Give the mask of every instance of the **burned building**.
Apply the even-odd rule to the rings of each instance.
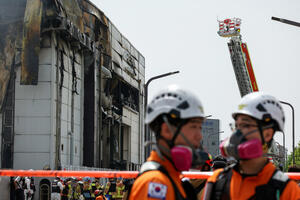
[[[1,112],[0,116],[1,138],[1,168],[28,169],[40,169],[48,165],[53,169],[59,169],[66,166],[81,166],[133,170],[138,169],[143,160],[143,148],[144,128],[143,124],[144,106],[145,59],[141,53],[123,36],[112,22],[105,16],[103,12],[88,0],[1,0],[0,5],[0,104]]]

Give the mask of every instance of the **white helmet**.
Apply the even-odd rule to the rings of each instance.
[[[174,115],[178,118],[183,119],[198,117],[204,117],[204,112],[202,104],[199,99],[190,92],[182,89],[175,85],[171,85],[166,88],[160,91],[147,106],[147,111],[146,116],[145,123],[150,124],[154,120],[161,114],[167,114]]]
[[[236,118],[236,115],[241,114],[249,115],[250,116],[256,119],[266,122],[273,120],[277,122],[279,131],[283,131],[284,127],[285,117],[284,112],[280,103],[276,98],[270,95],[264,94],[261,92],[254,92],[244,96],[241,100],[240,104],[238,106],[238,110],[236,111],[232,114],[233,118]]]

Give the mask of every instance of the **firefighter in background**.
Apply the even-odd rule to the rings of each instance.
[[[32,200],[34,197],[34,193],[36,189],[35,188],[34,181],[33,177],[25,177],[24,193],[25,200]]]
[[[212,167],[213,161],[211,154],[208,153],[208,159],[205,161],[204,166],[203,164],[200,170],[201,171],[211,171]]]
[[[214,171],[221,168],[225,168],[227,166],[227,162],[226,158],[225,158],[221,155],[217,155],[219,156],[216,156],[213,160],[212,170]]]
[[[189,182],[182,182],[182,171],[186,171],[197,166],[204,161],[201,156],[204,154],[200,148],[200,143],[202,139],[202,124],[205,118],[204,112],[202,104],[194,94],[173,85],[161,90],[153,99],[147,107],[145,123],[149,124],[150,128],[155,134],[157,144],[156,149],[152,151],[146,163],[142,165],[140,175],[135,181],[129,193],[129,200],[144,199],[142,200],[163,199],[173,200],[178,199],[187,199],[192,200],[197,198],[192,187]]]
[[[81,193],[81,188],[80,183],[83,182],[79,180],[81,179],[77,178],[75,183],[74,184],[73,189],[74,187],[73,198],[75,200],[80,200],[80,198],[82,191]]]
[[[85,199],[86,200],[91,200],[92,198],[91,187],[90,182],[91,184],[91,179],[90,177],[86,177],[84,178],[83,179],[83,187],[82,194]]]
[[[96,189],[99,190],[104,190],[104,187],[101,183],[100,185],[100,181],[99,178],[96,178],[95,181]]]
[[[116,187],[116,194],[113,198],[116,200],[122,200],[124,196],[125,185],[123,184],[123,180],[122,178],[118,178],[117,180]]]
[[[56,178],[52,181],[51,186],[51,200],[61,200],[61,193],[63,190],[63,185],[59,177],[54,177]]]
[[[105,197],[102,189],[98,190],[95,190],[95,194],[96,200],[107,200],[106,197]]]
[[[123,199],[126,200],[128,199],[128,195],[130,188],[133,184],[134,183],[134,179],[132,178],[128,178],[130,179],[123,179],[123,183],[125,186],[123,194]]]
[[[73,196],[73,187],[72,186],[73,182],[73,178],[70,178],[67,183],[69,189],[68,190],[68,200],[72,200]]]
[[[79,200],[84,199],[83,192],[84,185],[83,181],[78,181],[78,183],[80,188],[79,199],[81,199]],[[79,189],[76,190],[79,192]]]
[[[103,193],[104,193],[104,197],[105,195],[107,198],[109,189],[111,183],[110,183],[109,179],[108,182],[106,182]]]
[[[71,192],[71,195],[72,193],[71,181],[67,178],[67,179],[64,180],[63,189],[61,195],[61,200],[70,200],[71,198],[70,192]]]
[[[104,193],[106,198],[109,200],[111,200],[115,197],[116,193],[116,183],[115,178],[109,178],[109,180],[106,184]]]
[[[204,200],[219,199],[237,199],[241,200],[252,199],[278,199],[291,200],[300,199],[300,189],[297,184],[281,171],[277,169],[274,164],[269,161],[267,156],[268,150],[271,146],[274,135],[277,131],[283,132],[285,120],[283,109],[280,103],[275,97],[258,92],[254,92],[243,96],[237,110],[231,115],[235,121],[235,129],[231,136],[223,141],[220,146],[221,154],[226,157],[234,157],[238,162],[234,165],[214,171],[213,175],[208,178],[204,193]]]
[[[18,176],[14,179],[15,194],[16,200],[24,200],[24,189],[25,181],[24,177]]]
[[[96,181],[95,179],[90,185],[91,197],[93,200],[95,200],[95,191],[97,190]]]
[[[197,199],[200,200],[202,196],[203,190],[205,186],[206,182],[206,179],[191,179],[190,181],[194,189],[196,194],[197,194]],[[209,171],[211,171],[212,166],[212,162],[213,160],[211,154],[208,153],[208,157],[204,164],[200,166],[199,166],[198,170],[202,172]]]

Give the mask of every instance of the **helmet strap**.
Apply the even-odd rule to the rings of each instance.
[[[264,138],[263,133],[262,123],[258,120],[257,121],[259,131],[262,141],[263,146],[264,146],[266,142],[265,142]]]
[[[195,148],[194,147],[191,143],[180,130],[181,130],[182,126],[183,126],[188,123],[188,119],[184,119],[178,126],[176,129],[176,130],[173,136],[172,140],[168,140],[163,137],[160,136],[160,138],[164,140],[168,145],[171,150],[175,145],[175,143],[174,145],[176,139],[179,134],[181,135],[181,136],[192,150],[194,152],[195,152]],[[171,125],[168,120],[166,116],[164,114],[163,119],[169,128],[171,132],[172,130],[172,129]]]
[[[170,149],[174,147],[174,143],[176,139],[179,134],[182,127],[183,126],[189,121],[185,119],[180,122],[180,123],[176,128],[175,132],[171,140],[166,140],[165,138],[161,137],[161,138],[165,140],[168,145],[169,145]],[[166,115],[163,115],[162,117],[164,122],[166,123],[171,132],[173,132],[173,130],[172,126],[169,121]]]
[[[263,130],[270,128],[273,128],[274,126],[274,124],[272,123],[268,125],[264,125],[264,123],[258,120],[257,119],[258,127],[262,141],[263,146],[263,150],[266,151],[269,149],[272,143],[273,138],[268,142],[265,141],[263,134]]]

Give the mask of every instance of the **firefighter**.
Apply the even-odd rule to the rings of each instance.
[[[205,162],[201,167],[201,170],[199,171],[211,171],[213,162],[212,156],[208,153],[208,158]]]
[[[107,200],[106,197],[105,197],[102,189],[98,190],[95,190],[95,194],[96,200]]]
[[[156,95],[147,107],[145,123],[149,124],[151,130],[155,133],[156,141],[156,147],[151,153],[146,163],[142,164],[140,175],[135,181],[129,193],[129,200],[142,199],[166,199],[170,200],[181,199],[197,199],[196,195],[193,191],[193,189],[189,182],[181,182],[182,175],[181,172],[186,171],[204,161],[201,157],[203,155],[200,151],[200,145],[202,138],[202,124],[205,118],[202,104],[195,95],[175,85],[172,85],[161,91]]]
[[[91,185],[91,181],[90,177],[85,177],[83,180],[83,188],[82,192],[83,196],[85,199],[86,200],[91,200],[92,198]]]
[[[72,200],[73,194],[72,180],[73,180],[71,177],[67,183],[68,189],[69,187],[68,191],[68,195],[67,195],[69,200]]]
[[[216,170],[207,182],[204,193],[204,199],[238,199],[242,200],[251,199],[278,199],[291,200],[300,199],[300,189],[295,182],[291,180],[281,171],[277,169],[269,160],[267,156],[268,150],[271,146],[274,135],[276,131],[282,132],[284,128],[285,117],[280,102],[272,96],[259,92],[254,92],[244,96],[241,100],[237,110],[231,115],[235,121],[235,128],[234,132],[229,139],[226,139],[221,143],[220,148],[222,155],[228,157],[233,157],[238,161],[237,164],[221,169]]]
[[[94,194],[97,189],[97,187],[96,180],[94,180],[91,184],[90,186],[91,196],[92,199],[95,200],[95,194]]]
[[[63,188],[61,195],[61,199],[64,200],[70,200],[70,189],[72,193],[71,182],[69,179],[65,179],[64,181]]]
[[[225,168],[227,166],[227,162],[226,158],[225,158],[221,155],[219,155],[217,156],[213,159],[213,162],[212,167],[213,171],[214,171],[221,168]]]
[[[99,178],[96,178],[95,181],[96,190],[104,190],[104,187],[101,183],[100,185],[100,181]]]
[[[74,189],[73,194],[73,199],[75,200],[79,200],[80,198],[81,192],[81,188],[79,179],[77,179],[79,178],[75,179],[73,186],[73,191]]]
[[[115,199],[118,200],[122,200],[124,195],[125,185],[124,186],[122,178],[118,178],[117,180],[116,187],[116,192]]]
[[[104,193],[108,200],[114,199],[116,196],[116,182],[115,178],[109,178],[109,180],[106,184]]]
[[[25,177],[24,194],[25,200],[29,200],[33,199],[35,190],[34,180],[33,177]]]
[[[204,188],[206,183],[206,179],[191,179],[190,181],[194,189],[196,194],[197,194],[197,199],[201,199],[203,191]],[[199,166],[198,170],[203,171],[201,172],[207,171],[211,171],[212,163],[212,157],[208,152],[208,158],[203,165]]]
[[[24,177],[18,176],[14,179],[15,195],[16,199],[19,200],[24,200],[24,189],[25,181]]]
[[[108,197],[108,193],[110,186],[110,185],[111,184],[109,180],[108,182],[106,182],[103,193],[104,193],[105,196]]]
[[[56,178],[52,181],[51,186],[51,200],[61,200],[61,193],[63,190],[63,183],[62,185],[60,178],[58,177],[54,177]]]

